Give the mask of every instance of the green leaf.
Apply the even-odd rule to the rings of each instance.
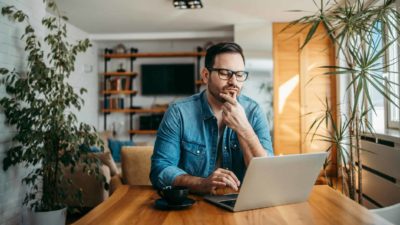
[[[0,74],[4,74],[2,75],[7,74],[9,73],[9,70],[5,68],[0,68]]]
[[[309,32],[307,34],[306,38],[304,42],[300,48],[301,49],[303,49],[309,42],[313,37],[320,23],[320,21],[315,21],[309,30]]]

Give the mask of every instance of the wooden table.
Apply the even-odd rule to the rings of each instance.
[[[79,220],[73,225],[87,225],[91,224],[96,225],[117,225],[143,224],[154,225],[161,224],[165,225],[194,224],[232,224],[243,225],[250,224],[254,225],[261,224],[303,224],[307,225],[314,224],[332,224],[336,225],[341,224],[351,225],[362,224],[388,224],[386,221],[368,211],[367,209],[359,205],[336,191],[325,185],[315,186],[308,201],[303,203],[280,206],[233,213],[220,208],[206,202],[199,196],[190,196],[197,201],[194,205],[187,209],[175,211],[162,211],[154,208],[154,201],[159,198],[156,192],[150,186],[134,186],[130,187],[125,185],[116,190],[116,192],[108,199]]]

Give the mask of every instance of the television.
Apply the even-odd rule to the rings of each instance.
[[[142,95],[190,95],[195,93],[195,64],[141,64],[141,83]]]

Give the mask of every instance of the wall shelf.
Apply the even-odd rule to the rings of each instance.
[[[133,135],[136,134],[143,134],[141,135],[145,134],[148,134],[153,135],[157,133],[157,130],[129,130],[128,132]]]
[[[137,76],[137,72],[106,72],[101,74],[104,76],[129,76],[133,77]]]
[[[137,93],[137,91],[133,90],[105,90],[101,92],[103,93],[101,94],[116,94],[114,95],[119,94],[129,94],[136,95]]]

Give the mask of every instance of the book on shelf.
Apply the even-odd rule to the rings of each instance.
[[[125,109],[125,103],[124,98],[106,98],[102,103],[104,109]]]
[[[131,80],[128,78],[114,78],[106,80],[106,90],[114,90],[118,91],[123,90],[131,90]]]

